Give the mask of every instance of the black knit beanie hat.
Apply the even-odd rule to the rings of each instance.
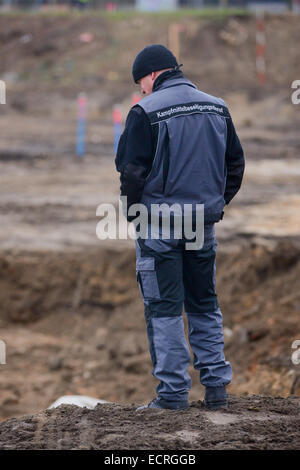
[[[179,66],[176,59],[172,52],[164,46],[159,44],[155,44],[145,47],[137,56],[133,64],[132,71],[133,79],[136,84],[140,79],[153,72],[169,68],[174,68]]]

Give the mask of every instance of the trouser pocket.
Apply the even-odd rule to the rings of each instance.
[[[149,258],[145,257],[137,259],[136,264],[136,268],[137,280],[140,285],[142,295],[145,300],[160,299],[160,295],[156,272],[155,269],[155,258]]]

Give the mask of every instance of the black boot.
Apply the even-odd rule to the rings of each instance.
[[[220,386],[222,387],[206,387],[205,395],[204,399],[204,403],[207,408],[212,410],[216,410],[222,408],[227,408],[228,406],[227,395],[225,386]]]
[[[143,409],[152,408],[166,409],[175,410],[182,410],[186,409],[190,406],[189,405],[187,400],[178,401],[174,401],[166,400],[161,397],[155,397],[148,405],[144,405],[137,408],[136,411],[145,410]]]

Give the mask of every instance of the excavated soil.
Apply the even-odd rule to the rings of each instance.
[[[201,401],[192,402],[188,410],[177,412],[166,410],[151,410],[137,411],[134,405],[100,404],[94,410],[68,405],[62,405],[56,409],[43,411],[37,414],[25,416],[19,419],[12,418],[0,424],[0,449],[36,449],[67,450],[71,449],[118,450],[225,450],[229,449],[240,450],[268,450],[299,449],[300,441],[300,397],[285,398],[277,397],[273,398],[254,395],[246,398],[229,397],[229,410],[207,411]]]
[[[40,410],[46,407],[59,396],[67,394],[82,394],[120,403],[141,402],[152,398],[157,382],[151,375],[151,366],[146,336],[142,302],[135,278],[135,250],[90,249],[79,252],[61,253],[36,253],[2,254],[0,263],[2,275],[0,336],[7,343],[7,364],[1,366],[1,389],[0,414],[3,418]],[[293,341],[299,338],[299,309],[300,248],[298,240],[246,241],[233,247],[225,242],[218,252],[217,265],[217,287],[224,318],[225,354],[232,364],[234,375],[229,391],[235,394],[300,395],[299,366],[291,361]],[[200,385],[198,375],[190,366],[193,383],[191,399],[195,400],[203,398],[203,389]]]
[[[103,201],[118,205],[119,179],[114,167],[112,115],[112,104],[120,103],[124,118],[130,108],[135,87],[130,82],[131,60],[141,48],[159,39],[166,44],[170,20],[166,17],[153,19],[140,15],[121,18],[66,14],[62,16],[14,15],[0,16],[0,77],[7,83],[7,105],[1,107],[0,172],[1,176],[0,203],[0,339],[6,343],[6,364],[0,364],[0,449],[92,449],[294,449],[299,448],[299,421],[300,365],[292,361],[292,343],[300,338],[299,323],[300,301],[300,214],[299,107],[291,103],[291,84],[300,74],[297,46],[300,32],[298,18],[288,15],[266,17],[267,56],[267,85],[258,85],[255,70],[255,24],[252,16],[212,19],[182,18],[181,53],[185,74],[204,91],[224,98],[228,104],[245,151],[246,169],[242,189],[226,209],[224,219],[215,227],[219,243],[217,258],[217,289],[224,320],[225,355],[233,366],[233,381],[229,387],[230,405],[228,411],[210,412],[202,407],[203,390],[197,373],[190,367],[193,386],[190,396],[192,406],[185,412],[151,411],[136,413],[134,406],[152,400],[157,384],[151,373],[142,302],[135,278],[135,256],[133,240],[98,240],[96,207]],[[87,154],[80,160],[75,154],[77,95],[84,90],[88,95]],[[59,396],[80,394],[113,402],[91,410],[65,405],[56,409],[46,410]],[[91,42],[81,41],[80,33],[92,34]]]

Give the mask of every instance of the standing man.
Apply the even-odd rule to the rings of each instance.
[[[215,263],[217,242],[213,225],[222,219],[224,206],[230,202],[241,186],[245,165],[243,151],[225,102],[221,99],[202,92],[184,76],[173,53],[162,45],[148,46],[138,54],[133,64],[132,71],[134,82],[139,84],[145,97],[132,107],[127,117],[125,129],[120,139],[115,164],[121,180],[121,196],[127,196],[127,221],[133,221],[135,217],[129,214],[130,205],[137,203],[143,203],[150,211],[154,204],[176,205],[183,209],[187,203],[192,209],[193,222],[196,216],[196,203],[204,206],[204,243],[200,249],[187,249],[186,236],[176,239],[173,235],[168,239],[157,237],[136,240],[136,266],[137,278],[144,303],[148,339],[153,368],[152,374],[159,380],[156,397],[147,405],[137,409],[156,408],[180,410],[188,408],[188,393],[191,387],[191,380],[187,370],[190,362],[190,355],[185,336],[182,310],[183,304],[188,321],[188,337],[194,357],[194,368],[200,371],[200,383],[205,386],[204,404],[212,410],[227,406],[226,386],[233,380],[230,362],[225,360],[224,352],[222,314],[218,303],[215,281],[216,267]]]

